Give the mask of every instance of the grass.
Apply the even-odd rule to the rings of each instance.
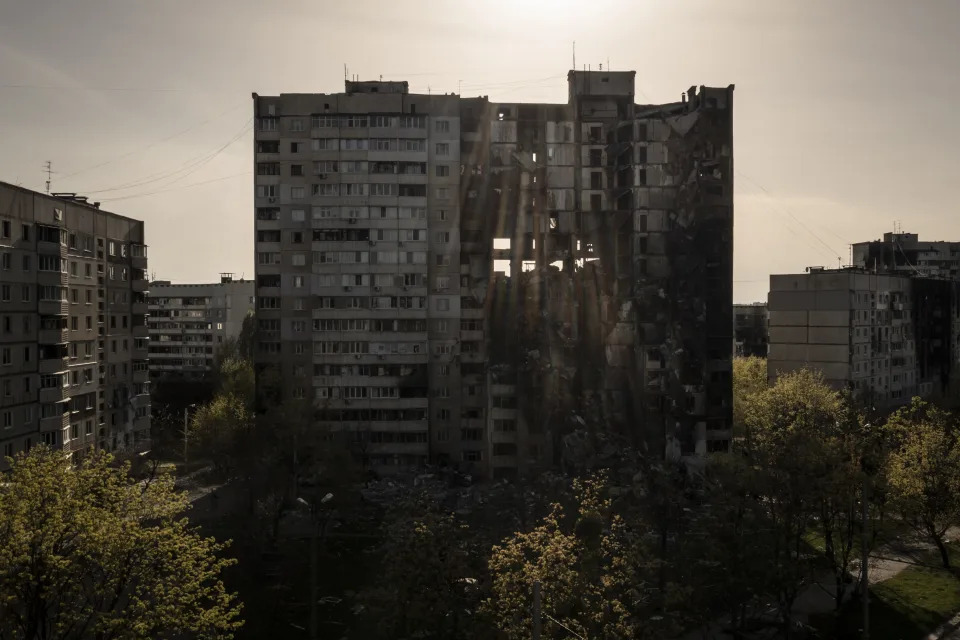
[[[911,566],[889,579],[870,588],[870,609],[871,639],[876,640],[918,640],[935,629],[960,610],[960,578],[954,573],[940,567],[939,554],[935,552],[922,555],[923,566]],[[860,602],[850,602],[836,617],[831,614],[816,617],[811,623],[824,638],[858,638],[862,620]],[[951,562],[956,566],[960,565],[960,546],[951,546]]]

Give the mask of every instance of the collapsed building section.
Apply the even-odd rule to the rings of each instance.
[[[484,290],[488,332],[489,389],[498,410],[497,388],[514,392],[517,421],[510,436],[498,433],[496,421],[491,436],[494,448],[501,439],[515,440],[524,452],[518,464],[501,467],[491,458],[494,477],[560,464],[569,441],[565,435],[585,428],[613,431],[633,445],[663,455],[688,455],[726,448],[729,442],[732,339],[732,89],[692,88],[681,102],[660,106],[634,105],[634,73],[573,72],[569,74],[570,99],[567,105],[490,103],[485,100],[461,101],[461,123],[486,119],[487,133],[464,143],[461,228],[463,272],[470,274],[474,299]],[[473,278],[492,273],[485,290]]]

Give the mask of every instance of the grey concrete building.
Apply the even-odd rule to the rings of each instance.
[[[405,82],[347,82],[345,93],[254,96],[258,345],[257,370],[278,369],[287,395],[315,403],[317,424],[349,433],[360,457],[381,473],[433,461],[483,475],[510,477],[557,464],[564,455],[564,435],[585,424],[616,432],[633,444],[671,455],[691,455],[728,446],[733,332],[732,301],[732,88],[691,87],[678,102],[662,105],[634,104],[634,72],[569,72],[566,104],[495,103],[486,98],[409,94]]]
[[[734,320],[734,352],[736,357],[767,357],[768,347],[768,329],[769,315],[766,303],[753,303],[751,304],[735,304],[733,308]]]
[[[920,275],[956,279],[960,279],[960,242],[940,241],[920,241],[918,234],[896,232],[884,234],[881,240],[856,243],[852,245],[853,266],[877,272],[892,272],[910,275]]]
[[[218,350],[225,342],[239,337],[245,317],[254,310],[255,285],[253,280],[234,279],[231,273],[222,273],[219,283],[197,284],[173,284],[168,281],[152,281],[149,301],[150,371],[153,381],[170,376],[188,379],[203,377],[212,371]]]
[[[75,454],[91,447],[124,453],[144,451],[150,444],[150,408],[147,344],[147,253],[142,222],[101,210],[98,204],[72,194],[46,195],[0,182],[0,440],[4,455],[13,455],[41,442]]]
[[[835,388],[851,390],[869,405],[880,408],[892,407],[907,402],[914,396],[934,397],[947,395],[956,384],[960,327],[957,311],[957,283],[949,280],[896,274],[884,274],[856,268],[837,270],[810,268],[807,274],[771,275],[769,299],[769,339],[768,374],[772,380],[779,373],[807,367],[822,371],[826,380]]]

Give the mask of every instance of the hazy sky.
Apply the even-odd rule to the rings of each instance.
[[[146,221],[152,271],[158,279],[212,281],[221,270],[253,276],[251,93],[343,91],[344,62],[363,79],[407,79],[413,91],[454,91],[506,101],[565,101],[572,40],[576,40],[577,65],[609,63],[614,70],[637,70],[637,101],[673,102],[691,85],[735,85],[736,240],[735,300],[765,300],[768,274],[849,261],[849,243],[878,237],[897,222],[924,238],[960,240],[960,155],[960,38],[960,2],[719,0],[599,0],[349,1],[153,0],[0,0],[0,179],[43,191],[43,162],[53,162],[53,191],[79,191],[103,202],[105,208]]]

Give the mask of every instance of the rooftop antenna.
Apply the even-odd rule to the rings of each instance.
[[[48,160],[45,164],[43,168],[47,175],[47,178],[45,184],[46,189],[46,193],[49,194],[50,192],[52,169],[52,163]]]
[[[573,59],[573,65],[572,67],[575,71],[576,67],[576,60],[575,45],[575,41],[573,41],[572,49]]]
[[[346,63],[344,63],[344,78],[346,82],[349,78],[348,73],[348,68]]]
[[[458,95],[462,94],[461,93],[461,86],[462,80],[458,80]]]
[[[383,77],[381,73],[379,76],[379,81],[382,82],[382,77]]]
[[[607,59],[607,63],[608,71],[610,71],[612,70],[610,66],[609,57]]]

